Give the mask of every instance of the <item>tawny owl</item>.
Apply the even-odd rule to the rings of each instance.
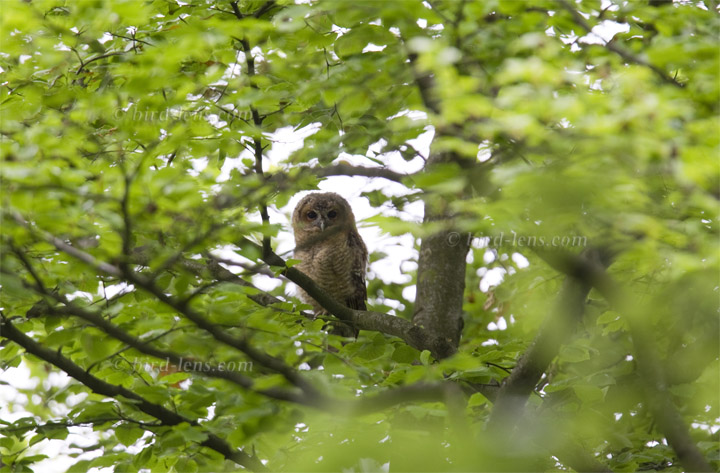
[[[366,247],[356,228],[355,219],[351,207],[343,197],[334,193],[314,193],[306,196],[298,203],[293,213],[292,222],[296,244],[294,257],[301,261],[296,267],[309,276],[323,289],[336,300],[353,309],[365,310],[367,294],[365,282],[365,276],[368,254]],[[322,307],[300,288],[300,299],[313,306],[317,314],[326,314]]]

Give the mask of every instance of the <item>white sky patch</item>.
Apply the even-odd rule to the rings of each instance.
[[[204,171],[208,164],[208,158],[202,157],[203,158],[191,159],[190,160],[193,169],[188,171],[189,174],[194,177],[200,175],[202,171]]]
[[[498,286],[503,280],[506,270],[502,268],[493,268],[488,270],[487,270],[480,282],[479,287],[482,292],[488,292],[490,288]]]
[[[261,274],[258,274],[253,276],[252,280],[254,285],[262,290],[269,292],[275,289],[283,284],[283,281],[281,279]]]
[[[123,282],[118,284],[106,286],[100,284],[98,288],[98,296],[107,298],[109,299],[114,297],[121,293],[128,293],[134,291],[134,286]]]
[[[410,302],[414,302],[416,297],[416,287],[417,286],[413,285],[412,286],[408,286],[406,287],[402,290],[402,294],[403,298]]]
[[[39,379],[29,378],[29,369],[23,360],[18,367],[11,367],[0,372],[0,381],[9,383],[12,381],[13,386],[18,389],[36,389],[39,384]],[[3,402],[0,405],[0,414],[4,414],[7,408],[7,404]],[[0,400],[7,400],[5,390],[0,390]],[[4,420],[9,420],[4,415],[0,415]]]
[[[466,262],[469,266],[470,265],[474,263],[474,255],[472,251],[468,251],[468,252],[466,255]]]
[[[246,168],[242,162],[244,158],[252,158],[251,152],[244,150],[246,151],[241,152],[240,156],[235,158],[227,157],[224,162],[217,180],[218,184],[219,183],[227,181],[230,177],[231,171],[234,169],[242,170]]]
[[[407,143],[411,145],[421,154],[426,158],[428,158],[430,154],[430,146],[435,132],[434,127],[430,126],[425,127],[425,131],[416,138],[408,140]],[[427,116],[422,112],[411,112],[407,115],[413,119],[423,119]]]
[[[103,44],[113,39],[113,37],[111,33],[105,32],[102,37],[101,36],[98,40],[99,43]]]
[[[487,248],[489,245],[490,241],[490,237],[477,235],[472,238],[471,239],[470,244],[472,248],[476,248],[478,249],[483,248]]]
[[[82,291],[76,291],[68,294],[67,293],[66,298],[70,301],[80,298],[90,302],[94,301],[93,300],[93,295],[90,293]]]
[[[225,80],[229,80],[235,77],[241,70],[241,64],[238,62],[234,62],[229,64],[223,74],[222,79]],[[224,107],[233,107],[232,104],[225,104]],[[237,54],[242,54],[241,52]]]
[[[273,144],[266,154],[266,158],[264,165],[264,171],[278,166],[289,158],[293,152],[303,147],[305,138],[317,133],[321,127],[321,123],[313,123],[296,130],[291,127],[286,127],[278,129],[269,137]]]
[[[591,90],[602,90],[602,79],[598,79],[591,83],[590,81],[590,77],[585,76],[587,77],[584,78],[586,84],[588,85]]]
[[[377,156],[377,155],[382,153],[382,149],[387,145],[387,141],[385,139],[381,139],[376,142],[371,144],[368,148],[368,156]]]
[[[492,156],[492,150],[487,142],[479,144],[478,147],[477,160],[481,162],[488,161]]]
[[[216,404],[214,403],[208,407],[208,413],[205,419],[210,420],[212,420],[215,416]]]
[[[64,372],[60,371],[54,371],[49,373],[48,377],[43,380],[43,384],[47,390],[52,387],[59,388],[65,387],[70,381],[71,378]]]
[[[72,465],[78,461],[83,460],[89,460],[104,455],[101,449],[83,453],[81,449],[77,447],[90,447],[96,444],[98,440],[98,433],[93,431],[92,427],[69,427],[70,433],[65,440],[43,440],[34,446],[41,453],[48,456],[49,458],[33,464],[34,471],[39,471],[51,473],[66,471]],[[92,468],[93,473],[104,473],[111,472],[113,468]],[[68,456],[70,454],[79,454],[75,459]],[[72,444],[78,446],[76,447],[68,447]]]
[[[605,44],[611,40],[616,34],[629,32],[629,24],[623,23],[618,23],[610,20],[606,20],[595,26],[590,33],[580,39],[579,42],[586,44]]]
[[[513,253],[512,257],[512,261],[516,264],[517,267],[521,269],[525,268],[529,266],[529,262],[526,257],[519,253]]]
[[[620,7],[609,0],[602,0],[601,3],[601,9],[603,10],[614,11],[618,11]]]
[[[362,53],[371,52],[379,52],[384,50],[387,46],[388,45],[376,45],[372,43],[369,43],[363,48]]]
[[[59,43],[53,46],[53,48],[58,51],[72,51],[71,48],[62,42]]]
[[[386,236],[373,242],[373,249],[382,251],[389,256],[375,262],[371,266],[371,272],[373,276],[379,278],[385,283],[407,283],[411,278],[406,272],[413,270],[412,267],[417,265],[418,252],[414,247],[414,236],[407,234],[395,237]],[[370,251],[370,245],[368,247]]]
[[[499,317],[496,321],[492,322],[489,323],[487,327],[489,331],[494,331],[498,330],[502,331],[507,329],[507,323],[504,317]]]
[[[483,254],[483,261],[486,263],[491,263],[496,260],[496,255],[494,251],[489,249]]]
[[[401,116],[406,116],[414,120],[426,120],[427,116],[426,112],[419,110],[411,110],[405,109],[387,118],[388,121]],[[426,129],[432,129],[432,126],[428,125]]]
[[[337,25],[333,24],[331,27],[331,32],[338,34],[338,38],[339,37],[346,33],[350,31],[350,29],[341,27]]]
[[[697,429],[703,430],[713,435],[719,430],[720,430],[720,419],[716,419],[716,424],[712,425],[704,423],[693,423],[691,424],[692,428]]]

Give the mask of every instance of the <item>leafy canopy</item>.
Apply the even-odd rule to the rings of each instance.
[[[1,389],[16,394],[3,414],[0,443],[4,471],[29,471],[50,465],[49,445],[60,442],[71,472],[110,466],[116,471],[234,471],[238,464],[254,470],[375,471],[563,470],[577,467],[578,450],[613,471],[682,470],[673,432],[684,430],[702,456],[718,468],[718,198],[718,10],[714,2],[430,1],[188,2],[148,1],[43,1],[3,3],[0,67],[2,178],[2,367],[29,369],[33,387],[11,383]],[[469,237],[461,343],[451,358],[377,328],[349,341],[327,333],[325,317],[310,319],[279,276],[288,271],[260,247],[288,240],[277,214],[298,191],[314,189],[330,174],[368,175],[365,198],[377,215],[366,221],[416,255],[401,264],[402,277],[383,276],[382,269],[399,263],[390,249],[374,243],[368,293],[371,309],[409,321],[417,310],[412,289],[418,280],[418,241],[446,227],[406,217],[423,201],[454,217],[448,245]],[[501,381],[516,367],[543,324],[564,307],[559,294],[565,275],[549,262],[551,255],[577,254],[586,247],[608,248],[615,255],[607,274],[623,292],[616,302],[594,288],[573,334],[559,343],[514,436],[486,426]],[[282,149],[277,133],[288,128],[304,131],[304,146],[271,163],[268,152]],[[415,174],[429,157],[421,149],[432,130],[431,155],[450,157]],[[681,421],[668,427],[655,406],[663,398]],[[71,434],[93,431],[91,445],[80,448]],[[218,253],[243,263],[228,272]],[[645,359],[656,377],[643,375]]]

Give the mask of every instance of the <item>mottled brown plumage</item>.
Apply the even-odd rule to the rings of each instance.
[[[344,198],[334,193],[314,193],[306,196],[298,203],[293,213],[292,222],[296,245],[294,257],[301,261],[296,267],[309,276],[333,298],[353,309],[366,310],[366,296],[365,275],[368,255],[366,247],[356,228],[355,219],[351,207]],[[327,313],[321,306],[300,288],[300,299],[313,306],[316,313],[321,314]]]

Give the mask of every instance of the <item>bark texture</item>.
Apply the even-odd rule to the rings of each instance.
[[[442,231],[422,240],[418,270],[416,306],[413,322],[451,343],[454,347],[458,346],[463,325],[462,318],[463,295],[465,286],[466,255],[469,247],[466,241],[459,242],[455,247],[448,244],[452,231]]]
[[[454,225],[454,215],[450,212],[448,198],[430,193],[426,195],[424,223],[430,225],[440,223],[444,229],[422,239],[418,266],[415,308],[413,323],[424,328],[457,348],[463,327],[462,316],[463,298],[465,286],[466,258],[470,243],[469,238],[462,238]],[[454,156],[436,155],[428,159],[428,169],[432,169],[433,164],[450,161]]]

